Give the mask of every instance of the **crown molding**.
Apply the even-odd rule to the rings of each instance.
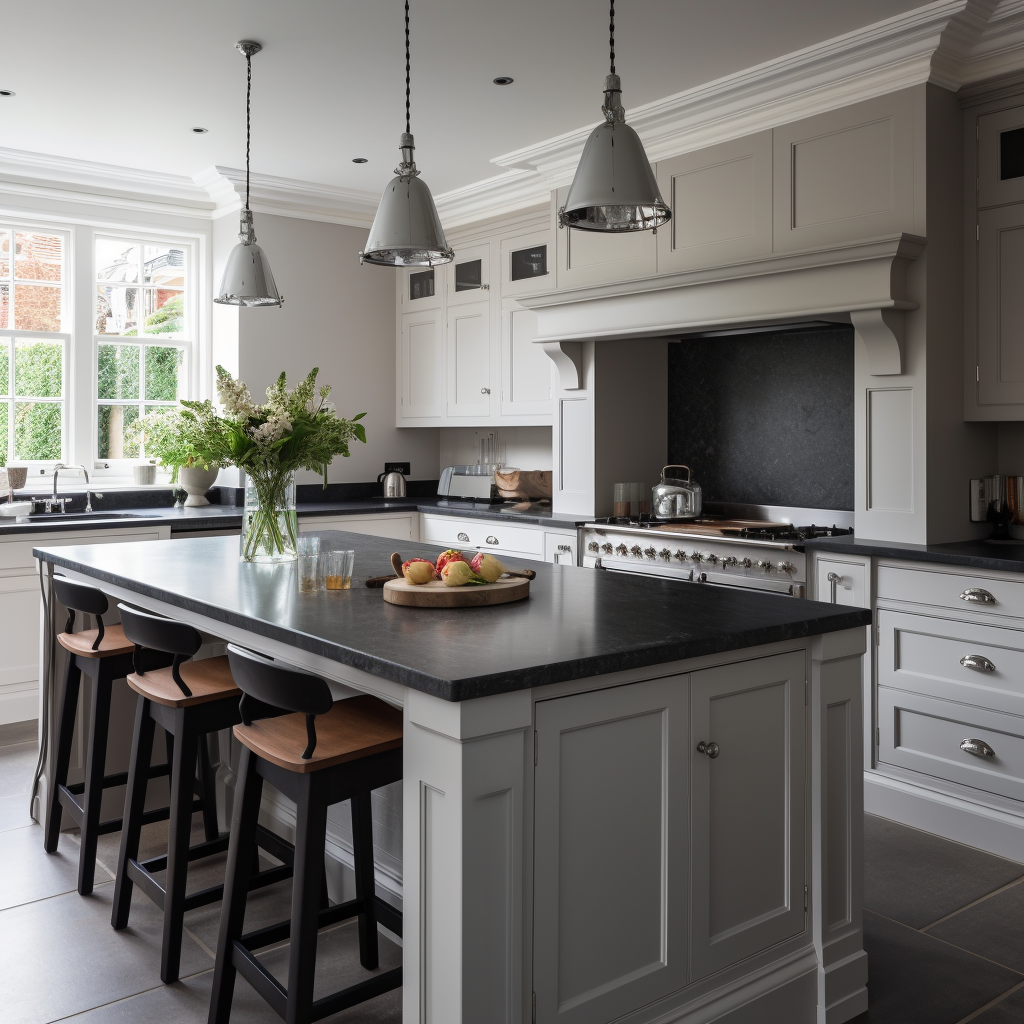
[[[375,193],[262,174],[254,173],[250,175],[250,207],[254,212],[348,225],[368,229],[371,225],[381,197]],[[194,184],[204,189],[215,205],[214,219],[240,210],[246,187],[245,170],[215,165],[194,176]]]

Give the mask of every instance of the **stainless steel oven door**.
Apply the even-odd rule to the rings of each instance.
[[[619,562],[615,559],[603,558],[597,558],[593,568],[608,571],[652,578],[689,582],[693,582],[693,570],[681,567],[661,566],[654,564],[647,565],[642,563]]]
[[[703,584],[748,592],[771,593],[801,598],[805,596],[805,584],[786,579],[731,576],[725,573],[711,573],[675,567],[619,562],[613,559],[600,558],[595,561],[594,568],[625,574]]]

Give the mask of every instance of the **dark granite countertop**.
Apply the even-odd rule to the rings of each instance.
[[[21,534],[40,534],[88,529],[105,529],[145,525],[152,522],[169,523],[174,533],[241,528],[242,508],[235,506],[212,504],[204,507],[175,509],[171,507],[117,509],[107,513],[96,511],[92,520],[65,518],[58,513],[41,520],[28,521],[24,519],[0,517],[0,537]],[[544,525],[556,530],[574,530],[581,518],[555,514],[548,509],[532,507],[524,511],[508,506],[490,506],[465,502],[450,502],[444,499],[404,498],[400,499],[377,498],[347,501],[298,503],[299,518],[416,512]]]
[[[692,585],[554,564],[540,565],[528,600],[504,606],[458,609],[419,609],[385,605],[381,591],[361,585],[367,577],[389,573],[394,541],[326,530],[323,537],[356,550],[356,588],[346,592],[298,595],[293,564],[276,566],[239,563],[237,541],[230,537],[200,537],[161,542],[132,542],[33,549],[36,556],[57,565],[354,667],[451,701],[456,701],[863,626],[871,622],[870,611],[770,595]],[[403,543],[403,556],[434,556],[434,547]]]
[[[930,545],[915,545],[858,539],[849,537],[833,537],[804,542],[806,550],[825,550],[841,553],[961,566],[980,569],[1020,572],[1024,572],[1024,543],[992,543],[980,540]]]

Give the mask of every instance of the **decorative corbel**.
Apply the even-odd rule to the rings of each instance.
[[[540,342],[544,351],[557,367],[559,375],[560,387],[564,390],[577,390],[583,386],[583,345],[581,341]]]
[[[903,371],[904,311],[892,308],[880,308],[851,311],[850,315],[852,324],[865,345],[868,372],[872,375],[900,375]]]

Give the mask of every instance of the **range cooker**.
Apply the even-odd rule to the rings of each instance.
[[[808,567],[803,542],[814,537],[852,534],[852,514],[827,510],[785,508],[761,506],[719,506],[697,520],[663,523],[647,516],[599,519],[580,527],[579,549],[583,566],[606,570],[673,579],[688,582],[805,597]],[[828,526],[812,525],[816,522],[830,522]]]

